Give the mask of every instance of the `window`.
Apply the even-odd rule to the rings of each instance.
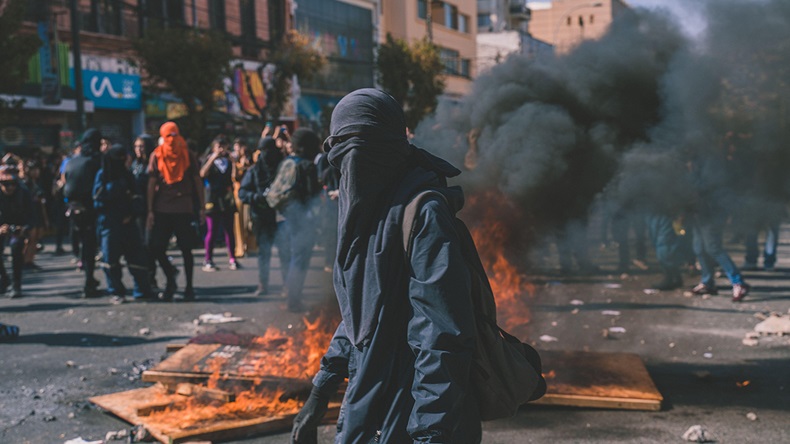
[[[594,22],[594,15],[590,15],[589,22],[589,24],[593,24]]]
[[[459,60],[460,56],[458,51],[450,49],[444,48],[440,48],[440,58],[442,63],[445,67],[445,72],[448,74],[459,75]]]
[[[471,60],[469,59],[461,59],[460,62],[460,75],[468,78],[472,75],[470,74],[471,68]]]
[[[83,25],[83,29],[92,32],[114,35],[121,35],[122,31],[121,10],[122,6],[120,0],[91,0],[90,11]]]
[[[209,0],[209,23],[211,28],[216,29],[223,32],[226,31],[226,25],[225,2],[224,0]]]
[[[432,20],[436,24],[442,25],[448,28],[467,33],[469,32],[469,17],[463,14],[459,14],[457,6],[451,4],[443,1],[433,0],[417,0],[418,10],[418,18],[423,19],[427,19],[427,9],[430,3]],[[490,27],[490,16],[481,13],[478,17],[478,26],[483,28]]]
[[[490,29],[492,24],[490,14],[478,14],[477,19],[478,29]]]
[[[567,18],[567,26],[571,26],[572,23],[572,19],[569,15]]]
[[[146,0],[145,5],[145,14],[150,26],[158,27],[165,26],[172,26],[184,23],[184,4],[183,0]]]
[[[256,57],[258,54],[258,50],[256,30],[255,0],[240,0],[240,12],[242,20],[241,24],[242,40],[242,55]]]

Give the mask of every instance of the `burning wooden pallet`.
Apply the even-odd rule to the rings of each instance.
[[[133,424],[142,424],[157,439],[164,443],[175,443],[199,439],[220,441],[288,430],[301,404],[296,395],[308,393],[312,383],[307,379],[254,373],[259,366],[250,364],[266,358],[258,348],[245,346],[212,344],[190,344],[181,348],[157,366],[143,374],[143,380],[157,383],[151,387],[90,398],[92,402]],[[535,404],[566,406],[644,410],[660,410],[662,399],[639,356],[625,353],[565,352],[543,351],[542,356],[548,387],[547,394]],[[332,402],[327,421],[334,421],[339,410],[339,402]]]

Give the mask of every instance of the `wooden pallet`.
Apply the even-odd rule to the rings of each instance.
[[[663,398],[649,374],[642,360],[638,355],[627,353],[612,353],[569,351],[540,351],[547,383],[547,394],[533,404],[618,409],[659,411]]]
[[[279,432],[290,429],[296,412],[277,416],[246,419],[220,419],[207,424],[182,427],[178,425],[157,423],[147,415],[152,410],[161,409],[174,403],[183,402],[184,395],[170,393],[161,383],[149,387],[94,397],[88,400],[134,425],[143,425],[154,438],[165,444],[173,444],[198,440],[220,442],[245,438],[268,433]],[[326,421],[333,421],[338,417],[339,403],[330,403]]]

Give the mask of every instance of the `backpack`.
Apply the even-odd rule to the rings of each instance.
[[[292,156],[283,160],[278,168],[276,175],[269,187],[264,192],[264,197],[271,208],[281,211],[290,203],[297,201],[303,204],[307,203],[309,199],[320,191],[320,187],[317,181],[316,166],[310,161],[296,156]]]
[[[470,385],[474,388],[482,421],[514,416],[521,405],[540,398],[545,394],[546,384],[542,374],[541,358],[536,350],[503,330],[496,324],[496,306],[493,292],[471,236],[465,224],[460,219],[455,218],[456,227],[461,237],[461,249],[471,277],[471,300],[474,306],[476,330],[476,344],[470,371]],[[411,256],[411,245],[414,232],[414,224],[422,204],[428,200],[435,199],[448,203],[444,195],[434,190],[419,192],[406,206],[402,223],[403,237],[403,245],[407,262]]]

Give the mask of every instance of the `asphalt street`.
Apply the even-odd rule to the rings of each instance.
[[[790,443],[790,338],[778,336],[760,338],[756,346],[741,343],[764,313],[790,311],[790,245],[782,243],[777,270],[746,272],[746,280],[753,285],[752,293],[743,304],[731,303],[725,279],[720,279],[721,295],[707,298],[692,297],[681,290],[648,294],[642,290],[658,277],[653,271],[621,277],[606,273],[614,268],[613,251],[596,251],[602,272],[593,276],[561,277],[545,271],[530,277],[537,290],[530,300],[533,321],[517,332],[540,349],[627,352],[640,354],[665,401],[661,412],[645,412],[563,407],[525,406],[515,418],[484,423],[483,443],[661,443],[684,442],[680,436],[692,425],[703,425],[722,443]],[[0,443],[60,443],[79,437],[89,441],[103,439],[107,432],[130,428],[129,424],[90,405],[88,397],[146,386],[134,376],[134,366],[161,360],[167,343],[185,341],[196,334],[214,331],[218,327],[194,324],[200,314],[229,312],[245,321],[221,326],[245,333],[262,333],[269,325],[282,329],[301,328],[301,315],[288,312],[279,294],[281,287],[279,264],[273,259],[272,295],[253,297],[257,274],[255,258],[241,258],[242,270],[231,271],[218,247],[216,261],[221,271],[209,273],[196,270],[197,301],[190,303],[132,303],[115,306],[106,298],[86,300],[80,298],[81,278],[67,256],[55,256],[45,250],[37,260],[43,271],[25,274],[23,299],[0,300],[0,322],[19,325],[23,333],[15,343],[0,343]],[[316,250],[307,279],[306,304],[313,307],[333,301],[329,273],[323,272],[322,252]],[[287,432],[239,441],[250,443],[285,443],[289,437]],[[319,442],[332,443],[333,426],[321,427]],[[737,264],[743,261],[742,247],[729,245]],[[601,332],[615,325],[626,331],[605,337]],[[685,282],[689,288],[697,281],[687,274]],[[539,337],[552,336],[557,341],[543,342]],[[552,259],[547,257],[544,269],[550,270]],[[786,231],[781,239],[790,240]]]

